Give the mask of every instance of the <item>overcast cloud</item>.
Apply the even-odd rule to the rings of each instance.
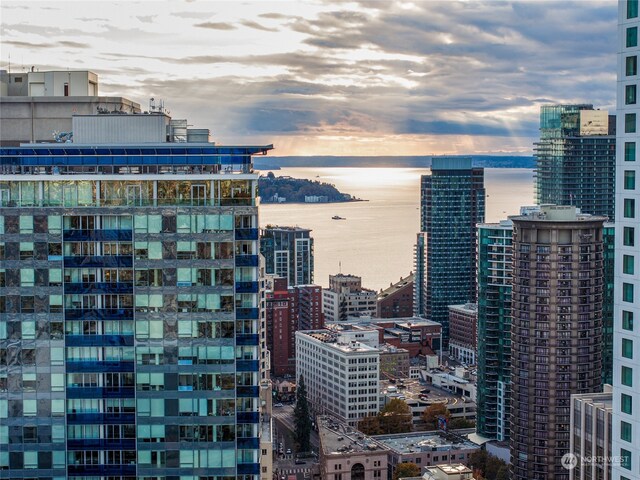
[[[33,66],[43,69],[89,69],[99,74],[100,94],[126,96],[146,106],[150,97],[162,98],[174,118],[188,118],[191,125],[210,128],[220,143],[274,143],[277,155],[422,155],[448,153],[530,152],[537,134],[539,105],[554,102],[592,103],[599,108],[614,110],[615,86],[617,2],[452,2],[150,2],[51,2],[23,4],[4,0],[1,5],[2,68],[17,71]]]

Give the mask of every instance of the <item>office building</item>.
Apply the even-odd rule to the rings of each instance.
[[[581,394],[571,396],[571,422],[570,451],[575,457],[575,467],[569,470],[570,480],[587,480],[592,479],[611,480],[611,460],[613,456],[611,449],[612,441],[611,437],[612,427],[612,393],[610,385],[605,385],[603,393]]]
[[[315,285],[301,285],[293,287],[288,287],[286,278],[274,278],[272,290],[266,292],[266,319],[267,345],[271,358],[271,370],[274,376],[295,375],[295,332],[299,330],[322,329],[324,325],[324,318],[322,310],[322,287]]]
[[[538,204],[574,205],[584,213],[614,218],[615,144],[615,116],[609,116],[606,110],[594,110],[592,105],[579,104],[575,105],[545,105],[540,108],[540,140],[535,145],[536,169],[536,198]]]
[[[603,238],[604,250],[603,254],[604,266],[603,311],[603,326],[602,373],[602,386],[606,384],[611,385],[613,381],[613,345],[614,313],[615,293],[614,289],[615,279],[615,223],[611,222],[605,222],[603,228]]]
[[[510,439],[511,459],[511,478],[515,480],[568,480],[569,472],[561,465],[561,459],[570,449],[570,395],[597,392],[601,389],[603,274],[603,224],[607,217],[577,214],[575,206],[541,206],[540,211],[512,217],[514,262],[513,267],[511,344],[511,425]]]
[[[313,239],[310,234],[311,230],[299,227],[277,226],[269,225],[261,230],[260,251],[265,258],[266,264],[266,273],[280,277],[286,277],[290,286],[313,284],[314,276],[314,266]]]
[[[477,304],[471,303],[449,306],[450,341],[449,346],[450,355],[457,360],[469,365],[476,365],[477,337]]]
[[[375,291],[362,287],[362,281],[361,277],[341,273],[329,276],[329,289],[323,289],[323,309],[326,322],[346,321],[349,317],[364,316],[375,316],[377,300],[377,295]]]
[[[640,25],[637,0],[619,1],[617,96],[617,138],[615,268],[614,294],[613,391],[613,455],[622,457],[622,461],[612,464],[612,476],[614,480],[631,480],[640,478],[640,258],[639,252],[640,240],[640,188],[635,180],[640,176],[640,169],[636,150],[639,142],[638,121],[640,114],[636,97],[638,86],[638,32]]]
[[[443,327],[443,346],[447,349],[449,338],[448,305],[474,302],[476,298],[475,254],[476,250],[476,225],[484,221],[485,207],[484,170],[480,168],[473,168],[471,157],[454,158],[444,157],[436,157],[432,159],[431,175],[421,176],[421,222],[420,229],[424,234],[416,248],[416,271],[415,288],[425,290],[415,294],[416,303],[414,307],[416,314],[440,323]]]
[[[477,271],[478,296],[478,338],[482,339],[478,344],[478,412],[476,426],[477,434],[502,441],[508,440],[509,435],[511,356],[511,285],[513,257],[512,242],[513,228],[511,220],[504,220],[499,223],[478,225]]]
[[[133,479],[138,478],[232,478],[256,480],[260,477],[260,379],[257,174],[252,173],[252,155],[266,154],[273,146],[218,146],[208,143],[155,142],[151,139],[165,138],[170,117],[161,113],[145,115],[94,115],[73,117],[74,143],[32,144],[0,149],[0,353],[0,473],[7,478]],[[120,131],[123,142],[115,142]]]
[[[409,317],[413,315],[414,276],[411,272],[407,277],[401,278],[399,281],[378,293],[376,309],[376,317],[381,318],[394,318]]]
[[[351,426],[355,426],[360,418],[375,415],[379,412],[380,351],[377,347],[378,343],[378,332],[373,330],[336,331],[325,329],[296,332],[296,375],[304,377],[308,398],[312,411],[315,415],[328,414]]]

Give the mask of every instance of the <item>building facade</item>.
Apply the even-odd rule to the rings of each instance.
[[[592,105],[579,104],[577,105],[546,105],[541,107],[540,116],[540,140],[535,145],[536,169],[536,198],[538,204],[574,205],[584,213],[614,218],[615,148],[615,116],[609,116],[606,110],[594,110]]]
[[[485,207],[484,170],[480,168],[473,168],[471,157],[458,158],[436,157],[432,160],[431,175],[421,176],[421,221],[420,230],[425,234],[416,247],[416,271],[415,288],[425,290],[414,295],[416,314],[440,323],[443,327],[443,345],[448,348],[449,333],[448,310],[449,305],[476,301],[475,253],[476,249],[476,225],[484,221]]]
[[[513,267],[511,346],[511,478],[515,480],[568,480],[569,474],[560,461],[570,448],[570,395],[597,392],[601,389],[603,275],[603,224],[606,218],[577,214],[574,206],[542,206],[540,211],[512,217],[514,262]]]
[[[324,325],[324,316],[322,310],[322,287],[315,285],[301,285],[293,287],[288,287],[286,278],[275,278],[273,284],[273,290],[266,293],[266,305],[267,345],[271,358],[271,370],[274,376],[295,375],[295,332],[301,330],[322,329]]]
[[[326,322],[346,321],[349,317],[362,315],[367,316],[375,315],[376,311],[377,295],[375,291],[362,287],[361,277],[341,273],[329,276],[329,289],[323,290],[323,309]]]
[[[287,278],[290,286],[313,284],[314,276],[314,264],[313,239],[310,234],[311,230],[298,227],[276,226],[269,225],[261,231],[260,250],[266,261],[266,273]]]
[[[407,277],[401,279],[396,283],[391,285],[377,294],[376,317],[381,318],[394,318],[409,317],[413,315],[414,276],[411,272]]]
[[[638,83],[638,32],[640,24],[637,0],[619,1],[617,96],[617,122],[616,229],[615,289],[613,360],[613,455],[623,459],[612,466],[613,480],[631,480],[640,477],[640,267],[639,261],[640,231],[640,191],[635,179],[640,176],[637,153],[637,147],[640,140],[638,133],[638,118],[640,114],[636,98]]]
[[[610,385],[606,385],[603,393],[571,395],[571,430],[570,451],[576,458],[575,468],[569,470],[570,480],[585,480],[592,479],[611,480],[611,461],[613,454],[611,449],[612,415],[612,394]]]
[[[309,403],[314,414],[329,414],[351,426],[357,425],[358,420],[364,417],[375,415],[379,412],[380,351],[377,346],[377,332],[354,331],[346,332],[327,330],[296,331],[296,375],[304,377]],[[376,346],[371,346],[372,341]]]
[[[475,365],[477,356],[477,304],[469,303],[466,304],[449,306],[450,341],[449,346],[450,355],[454,358],[468,365]]]
[[[0,470],[10,478],[76,478],[80,479],[201,478],[258,480],[260,472],[260,379],[257,174],[252,173],[252,154],[265,154],[272,146],[223,147],[205,143],[105,144],[88,134],[87,143],[35,144],[0,149],[0,279]],[[74,117],[73,122],[95,124],[103,119]]]
[[[511,305],[513,252],[512,245],[513,226],[511,220],[504,220],[497,224],[478,224],[477,274],[478,294],[478,338],[482,339],[478,344],[478,410],[476,426],[478,434],[502,441],[508,440],[509,436],[511,357]]]

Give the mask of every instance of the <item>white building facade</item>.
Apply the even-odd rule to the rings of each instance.
[[[640,185],[636,186],[636,177],[640,176],[637,153],[638,143],[638,117],[640,113],[636,97],[638,78],[638,31],[640,27],[638,0],[621,0],[619,4],[617,97],[616,219],[614,341],[613,374],[613,430],[612,456],[621,458],[612,464],[612,479],[617,480],[640,479],[640,255],[639,251],[640,241]]]
[[[331,415],[352,426],[356,425],[360,418],[377,414],[379,410],[379,374],[380,352],[377,348],[354,340],[347,336],[327,330],[296,331],[296,373],[303,376],[307,391],[307,397],[312,409],[315,414]]]

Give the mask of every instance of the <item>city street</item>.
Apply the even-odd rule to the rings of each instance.
[[[316,458],[300,459],[296,460],[295,455],[293,435],[294,427],[293,413],[294,405],[284,405],[286,406],[273,408],[272,416],[274,420],[274,449],[275,455],[274,468],[274,472],[279,480],[289,480],[289,475],[295,475],[296,480],[300,480],[311,479],[316,468]],[[313,451],[317,453],[318,450],[319,440],[317,433],[312,430],[311,435],[311,443]]]

